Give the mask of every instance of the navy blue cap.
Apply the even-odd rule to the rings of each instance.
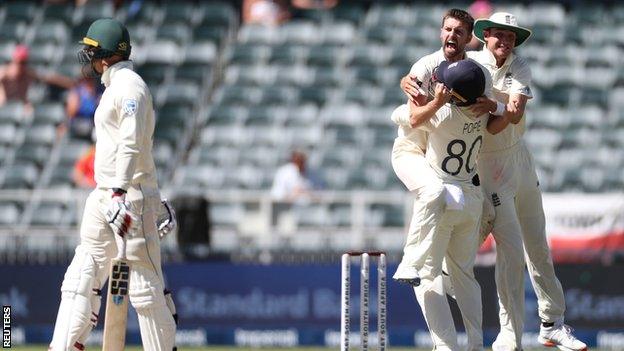
[[[458,101],[455,103],[459,106],[466,106],[475,103],[477,98],[484,94],[485,86],[485,75],[482,68],[475,62],[469,59],[465,59],[452,63],[444,60],[438,67],[436,71],[436,80],[444,84],[448,89],[452,90],[452,94]]]

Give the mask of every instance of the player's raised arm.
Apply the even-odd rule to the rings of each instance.
[[[410,101],[414,101],[420,106],[424,105],[427,100],[427,95],[421,87],[422,84],[418,79],[417,75],[413,73],[409,73],[409,74],[403,77],[400,82],[400,86],[403,91],[407,96]]]
[[[415,105],[417,104],[411,101],[409,102],[410,124],[412,128],[416,128],[431,119],[440,108],[450,100],[451,96],[451,92],[442,83],[437,83],[435,88],[434,99],[421,106]]]
[[[493,135],[500,133],[503,130],[510,124],[510,120],[505,115],[501,116],[497,116],[490,114],[489,118],[487,122],[487,126],[486,128],[489,133]]]

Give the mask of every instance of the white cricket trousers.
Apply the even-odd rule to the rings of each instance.
[[[540,189],[532,157],[522,140],[514,146],[501,152],[481,153],[478,163],[478,167],[485,198],[494,206],[495,216],[492,232],[496,242],[497,255],[495,273],[500,310],[499,314],[501,329],[499,337],[503,338],[514,347],[521,348],[524,312],[524,265],[526,261],[531,281],[538,299],[538,313],[542,321],[547,322],[563,321],[565,302],[562,287],[555,274],[545,231],[545,220]]]
[[[156,218],[160,204],[160,195],[158,189],[133,186],[128,189],[126,196],[126,201],[130,202],[130,210],[140,219],[136,232],[127,237],[127,257],[135,267],[138,265],[154,272],[160,280],[159,284],[162,284],[162,277],[160,247],[158,232],[156,225]],[[89,195],[86,202],[80,230],[81,241],[79,246],[93,257],[97,265],[97,281],[101,288],[108,277],[110,260],[117,255],[117,245],[112,231],[105,217],[111,200],[111,191],[104,189],[95,189]]]
[[[465,201],[464,210],[450,210],[446,208],[445,189],[441,183],[435,183],[412,192],[415,196],[413,213],[404,249],[403,264],[410,264],[417,268],[422,283],[413,289],[427,323],[436,350],[459,350],[455,327],[442,282],[442,261],[446,260],[449,271],[468,337],[468,350],[483,350],[482,319],[482,307],[480,287],[474,276],[473,267],[479,243],[479,226],[482,209],[482,191],[479,187],[471,185],[462,185]]]
[[[160,241],[156,224],[157,215],[160,205],[160,193],[156,187],[144,187],[137,185],[129,188],[125,198],[130,204],[130,210],[140,219],[135,233],[129,233],[127,239],[127,257],[131,265],[129,300],[137,312],[143,345],[145,351],[168,351],[173,349],[176,325],[164,297],[164,281],[161,266]],[[110,260],[117,255],[117,246],[113,233],[106,220],[105,215],[111,200],[110,190],[96,189],[89,196],[86,203],[81,228],[81,238],[80,249],[87,251],[93,258],[96,263],[96,283],[100,289],[108,277]]]

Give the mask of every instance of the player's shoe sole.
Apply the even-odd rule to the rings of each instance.
[[[547,347],[556,347],[561,350],[566,351],[586,351],[589,349],[586,347],[581,349],[577,349],[569,348],[565,346],[558,344],[555,342],[549,339],[547,339],[541,336],[538,336],[538,342],[544,346]]]

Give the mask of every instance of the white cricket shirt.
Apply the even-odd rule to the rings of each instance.
[[[472,183],[472,178],[477,173],[476,164],[483,142],[483,136],[486,130],[489,114],[475,116],[465,107],[458,107],[447,103],[439,109],[434,117],[417,128],[428,133],[427,143],[425,156],[429,165],[444,182],[455,183]],[[409,114],[409,106],[405,104],[396,108],[393,114]]]
[[[148,186],[157,187],[156,171],[152,153],[152,141],[155,124],[155,120],[152,97],[146,84],[140,76],[132,70],[132,61],[121,61],[111,66],[102,74],[101,81],[106,87],[95,113],[96,146],[95,163],[95,178],[98,188],[117,188],[128,189],[130,185],[142,184]]]
[[[527,96],[530,100],[533,96],[530,88],[531,80],[531,72],[527,63],[521,58],[516,56],[512,53],[500,68],[496,66],[496,60],[493,54],[485,47],[482,51],[468,52],[469,57],[480,63],[490,72],[493,83],[493,94],[496,100],[507,104],[510,94],[519,94]],[[484,136],[483,152],[494,152],[507,149],[518,143],[521,139],[525,130],[525,118],[523,117],[518,124],[510,124],[502,131],[496,135],[492,135],[488,133]]]
[[[440,63],[446,60],[442,48],[431,54],[425,56],[418,60],[410,69],[410,74],[415,75],[422,84],[420,93],[428,95],[428,101],[432,100],[435,87],[435,78],[434,74]],[[398,149],[406,151],[425,150],[427,145],[427,132],[421,128],[413,128],[409,125],[402,125],[398,123],[397,116],[393,113],[392,121],[399,125],[398,132],[398,137],[395,143],[394,152]],[[492,79],[488,70],[477,62],[484,72],[485,76],[485,95],[492,98]]]

